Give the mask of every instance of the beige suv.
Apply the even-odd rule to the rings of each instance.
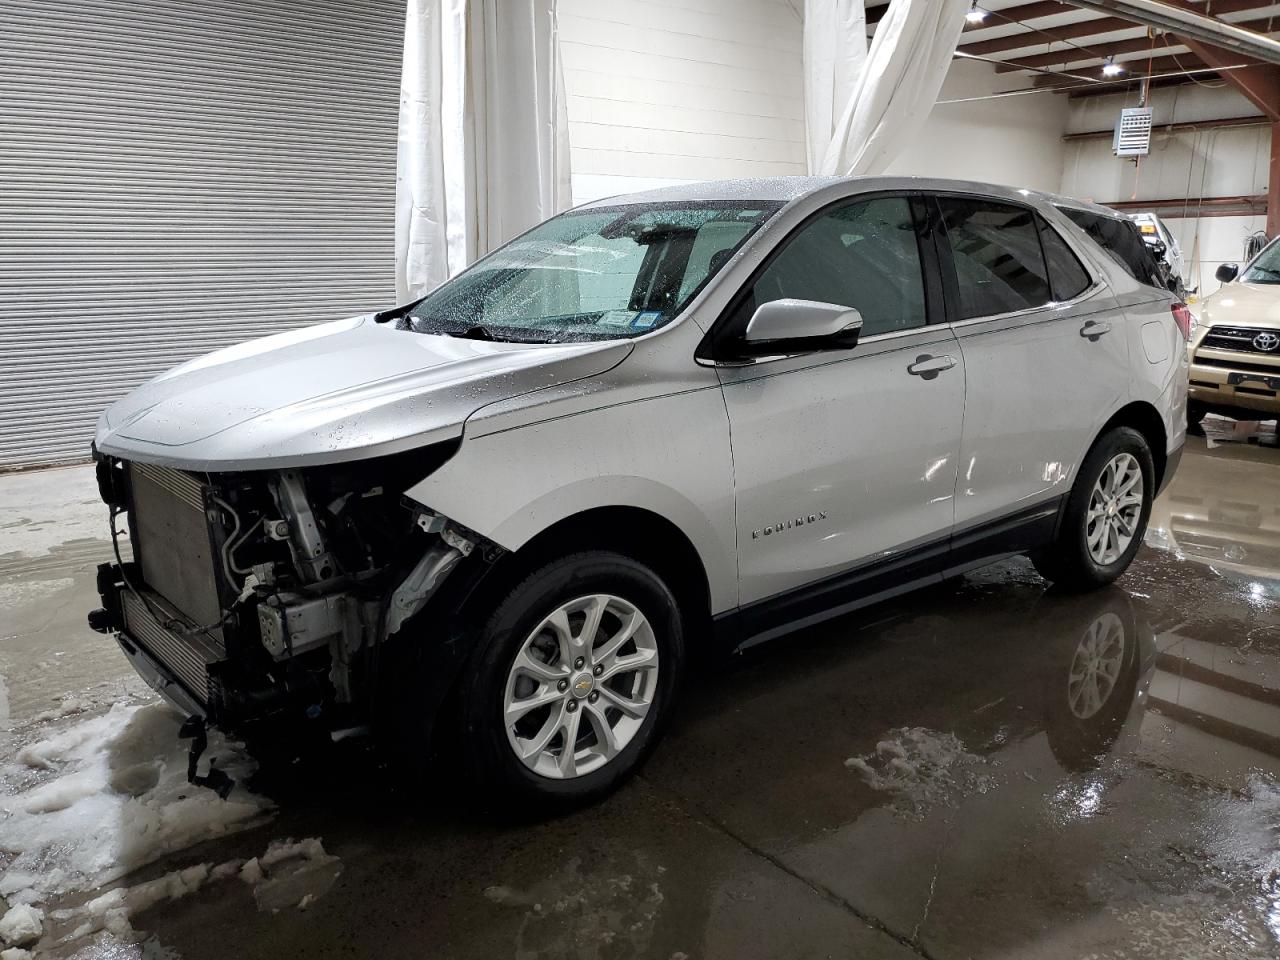
[[[1194,429],[1209,411],[1243,419],[1272,419],[1280,416],[1280,237],[1266,246],[1241,272],[1235,264],[1222,264],[1216,273],[1223,286],[1202,303],[1198,326],[1189,344],[1190,374],[1188,418]]]

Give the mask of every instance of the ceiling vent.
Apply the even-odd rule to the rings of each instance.
[[[1115,129],[1113,148],[1114,154],[1119,157],[1144,156],[1150,154],[1150,144],[1152,120],[1152,108],[1124,108]]]

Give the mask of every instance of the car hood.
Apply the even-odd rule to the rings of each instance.
[[[1200,311],[1201,322],[1211,325],[1234,325],[1273,328],[1280,331],[1280,284],[1263,284],[1232,282],[1223,286],[1203,301]]]
[[[99,422],[95,443],[102,453],[193,470],[243,470],[346,461],[397,452],[460,436],[465,419],[486,404],[606,372],[632,350],[628,341],[546,345],[482,341],[401,331],[366,316],[305,328],[233,346],[183,364],[151,380],[109,408]]]

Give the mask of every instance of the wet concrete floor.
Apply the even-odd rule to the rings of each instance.
[[[595,808],[549,822],[512,823],[464,801],[448,768],[422,791],[403,790],[356,746],[320,765],[263,775],[253,787],[271,794],[279,809],[267,825],[180,852],[142,872],[144,879],[187,864],[254,856],[274,837],[321,837],[343,872],[307,910],[259,911],[247,885],[216,885],[133,916],[132,925],[181,958],[379,957],[538,958],[934,957],[1155,958],[1280,956],[1280,450],[1218,439],[1192,439],[1175,483],[1156,506],[1147,548],[1116,587],[1082,597],[1057,596],[1019,559],[753,650],[692,678],[673,729],[637,779]],[[7,718],[15,724],[63,692],[89,689],[101,704],[132,683],[112,644],[82,627],[103,545],[89,537],[35,558],[0,555],[0,672],[7,682]],[[81,944],[77,957],[103,955]]]

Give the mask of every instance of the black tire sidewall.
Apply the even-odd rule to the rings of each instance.
[[[500,798],[568,805],[593,800],[608,793],[635,771],[664,729],[683,674],[684,636],[676,599],[664,582],[645,565],[615,552],[593,551],[571,555],[535,570],[510,590],[478,632],[477,646],[463,680],[460,702],[461,731],[472,778],[481,786],[498,789]],[[560,604],[591,593],[606,593],[621,597],[641,609],[654,631],[659,653],[658,682],[653,701],[643,726],[618,756],[597,771],[569,780],[548,779],[527,768],[513,753],[501,718],[506,682],[514,656],[537,624]]]
[[[1117,427],[1107,432],[1094,446],[1083,462],[1075,485],[1069,498],[1059,541],[1072,574],[1071,579],[1084,586],[1099,586],[1112,582],[1126,570],[1141,546],[1151,511],[1155,486],[1154,464],[1150,449],[1142,433],[1127,427]],[[1087,511],[1092,492],[1106,465],[1117,455],[1128,452],[1139,462],[1143,478],[1143,500],[1138,528],[1130,545],[1115,562],[1105,565],[1097,563],[1090,554],[1087,542]]]

